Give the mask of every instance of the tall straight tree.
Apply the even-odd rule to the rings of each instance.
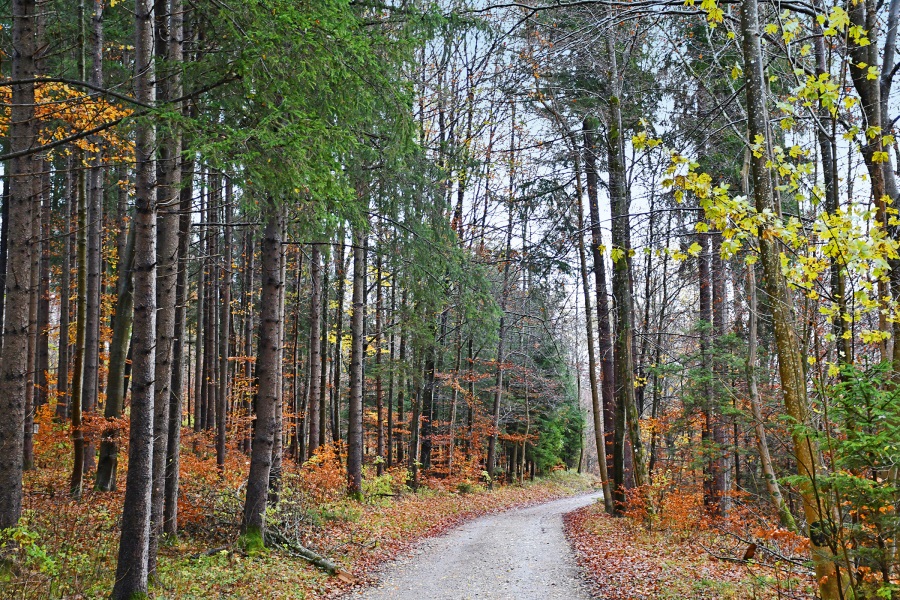
[[[266,199],[264,209],[266,224],[262,242],[260,315],[256,369],[257,387],[254,404],[255,419],[253,426],[250,469],[242,521],[242,533],[263,545],[265,533],[265,516],[276,431],[276,411],[280,411],[279,399],[281,383],[281,308],[284,291],[281,253],[284,223],[283,212],[271,199]]]
[[[156,326],[152,477],[151,524],[148,565],[149,576],[155,576],[158,547],[163,527],[169,418],[172,390],[172,368],[175,349],[176,286],[177,282],[180,218],[179,214],[181,178],[181,140],[179,132],[171,126],[160,127],[157,172],[159,178],[156,189],[160,216],[157,229],[156,298]],[[155,0],[154,19],[154,48],[158,77],[156,95],[160,105],[172,99],[171,71],[178,68],[177,58],[169,52],[171,11],[167,0]]]
[[[35,26],[35,0],[13,0],[12,52],[12,79],[22,82],[12,86],[12,101],[9,132],[11,152],[23,154],[10,162],[8,207],[9,231],[3,330],[3,346],[0,352],[0,410],[4,416],[0,421],[0,530],[17,526],[22,510],[23,442],[24,437],[26,369],[27,361],[28,309],[30,294],[31,245],[30,240],[33,200],[32,157],[26,153],[36,144],[36,125],[34,120]]]
[[[347,442],[348,452],[347,462],[348,492],[351,496],[361,497],[362,490],[363,434],[363,365],[365,345],[364,313],[366,309],[365,294],[365,259],[367,236],[363,226],[356,226],[353,232],[353,275],[351,329],[351,345]]]
[[[153,438],[156,326],[156,310],[157,216],[155,164],[156,136],[155,126],[147,120],[139,120],[135,129],[135,210],[134,313],[131,385],[132,389],[129,434],[129,458],[115,584],[111,596],[116,600],[127,600],[146,595],[147,589],[153,466]],[[153,0],[135,0],[134,20],[135,24],[134,63],[135,98],[144,104],[154,105],[156,80],[153,47]]]
[[[603,246],[599,212],[599,179],[597,169],[597,155],[595,139],[597,120],[592,118],[585,118],[583,125],[585,152],[585,176],[589,207],[591,236],[591,253],[594,267],[595,289],[597,304],[598,360],[601,372],[601,394],[602,400],[605,449],[607,457],[614,457],[615,406],[615,377],[610,319],[609,299],[607,287],[606,265],[602,250]]]
[[[319,244],[312,244],[310,259],[310,280],[311,284],[309,318],[310,325],[309,332],[309,386],[307,392],[307,414],[308,430],[307,457],[312,457],[319,444],[321,363],[322,359],[320,339],[321,335],[322,289],[322,259],[321,248]]]
[[[626,189],[626,168],[622,122],[620,85],[614,35],[610,34],[606,42],[611,93],[608,99],[609,119],[606,141],[609,170],[609,184],[612,222],[613,272],[612,281],[616,326],[613,353],[616,389],[616,406],[614,463],[615,495],[618,502],[625,502],[624,487],[625,483],[626,429],[632,446],[634,477],[635,483],[640,487],[648,482],[644,452],[639,430],[639,417],[636,404],[633,346],[633,295],[631,279],[631,249],[629,207],[629,198]]]
[[[186,327],[186,308],[188,285],[188,256],[190,241],[191,205],[193,198],[193,177],[194,161],[192,157],[180,159],[179,219],[177,269],[175,297],[175,326],[173,340],[174,345],[170,394],[169,418],[165,473],[165,488],[163,528],[165,533],[175,534],[177,528],[182,414],[184,388],[183,381],[185,367],[190,368],[188,357]],[[182,0],[170,0],[168,40],[167,49],[171,69],[168,82],[168,91],[171,98],[182,97],[182,65],[184,61],[184,5]],[[177,134],[174,143],[183,146],[185,140]],[[190,117],[190,110],[183,106],[182,114]]]
[[[102,221],[104,186],[104,172],[102,151],[88,152],[87,160],[91,163],[87,173],[87,255],[85,264],[87,281],[85,303],[84,335],[85,339],[81,399],[83,413],[95,414],[99,395],[101,283],[102,249]],[[99,88],[103,86],[104,0],[93,0],[90,15],[91,28],[90,41],[91,68],[90,73],[90,83]],[[85,449],[83,458],[85,471],[93,470],[95,463],[95,448],[89,437],[85,442]]]
[[[793,448],[799,475],[806,478],[814,478],[821,468],[817,444],[803,429],[809,421],[809,407],[800,342],[792,313],[791,294],[781,268],[781,252],[775,237],[767,234],[768,225],[760,227],[758,239],[767,292],[771,299],[771,311],[783,397],[787,413],[799,426],[792,428]],[[766,102],[766,82],[761,49],[757,0],[743,0],[740,9],[740,23],[744,69],[747,79],[745,88],[749,139],[767,139],[769,135]],[[811,535],[811,553],[819,586],[819,592],[824,600],[834,600],[842,597],[840,575],[835,566],[834,557],[827,543],[823,544],[821,533],[828,530],[828,515],[820,496],[809,481],[800,487],[804,511]],[[766,152],[758,152],[750,155],[750,171],[756,210],[760,213],[778,214],[780,208],[776,206],[771,172],[768,166]]]

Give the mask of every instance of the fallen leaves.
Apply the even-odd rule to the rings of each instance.
[[[668,535],[664,532],[648,533],[628,520],[610,517],[603,512],[602,505],[593,505],[570,513],[564,517],[566,534],[577,555],[579,565],[596,596],[609,600],[705,599],[812,598],[803,587],[793,582],[780,582],[768,566],[717,559],[704,550],[702,544],[704,536],[714,533],[696,529],[689,537]]]

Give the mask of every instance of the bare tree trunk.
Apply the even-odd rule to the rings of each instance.
[[[639,416],[636,408],[633,342],[633,294],[631,286],[631,248],[628,197],[625,187],[626,183],[618,72],[614,37],[610,35],[607,39],[607,53],[609,58],[612,93],[608,102],[610,113],[610,124],[607,136],[607,149],[609,161],[609,181],[612,223],[612,246],[618,257],[613,263],[612,285],[615,302],[616,331],[613,356],[615,365],[616,399],[616,412],[614,465],[624,465],[626,445],[625,440],[626,426],[633,454],[633,472],[636,485],[643,486],[648,482],[645,455],[639,429]],[[624,501],[624,467],[616,482],[616,501]]]
[[[66,215],[64,229],[62,233],[64,247],[62,261],[59,292],[60,306],[59,337],[58,345],[56,403],[55,418],[59,423],[67,420],[69,415],[69,377],[70,351],[69,334],[70,312],[72,245],[72,237],[74,233],[72,226],[73,207],[77,204],[77,178],[74,172],[74,161],[70,155],[66,162]],[[8,221],[8,216],[4,216],[4,221]],[[4,199],[4,207],[8,203]]]
[[[377,437],[376,448],[376,472],[378,476],[382,475],[384,470],[385,435],[384,428],[384,405],[381,367],[382,363],[381,357],[383,305],[382,276],[382,259],[381,248],[376,248],[376,267],[375,278],[376,296],[374,341],[375,357],[375,381]]]
[[[104,413],[106,419],[115,419],[120,418],[124,410],[125,388],[125,372],[126,360],[132,330],[134,293],[133,276],[135,236],[135,228],[133,222],[128,229],[126,247],[120,259],[117,286],[117,296],[111,341]],[[112,427],[103,432],[99,452],[99,459],[94,488],[101,491],[114,491],[116,487],[118,448],[117,439],[119,432]]]
[[[222,273],[219,324],[219,361],[218,400],[216,430],[216,452],[217,466],[220,471],[224,471],[226,448],[226,423],[228,408],[228,361],[231,324],[231,291],[232,271],[231,267],[232,257],[232,228],[231,224],[232,216],[233,185],[230,177],[226,177],[225,185],[224,222],[222,258]]]
[[[328,347],[328,297],[329,275],[327,261],[323,265],[322,288],[321,315],[322,322],[321,329],[320,356],[320,378],[319,401],[319,446],[325,445],[327,441],[327,405],[328,363],[327,359]]]
[[[351,319],[351,356],[348,433],[347,431],[348,447],[347,467],[348,473],[348,495],[361,499],[362,491],[363,429],[363,360],[365,349],[364,313],[365,309],[365,272],[366,232],[362,229],[354,229],[353,238],[353,307]]]
[[[606,457],[614,457],[615,429],[615,372],[613,364],[613,351],[605,260],[601,250],[603,245],[600,225],[598,191],[599,179],[597,173],[595,143],[593,138],[595,129],[593,120],[584,119],[585,155],[585,167],[591,226],[591,250],[594,268],[595,290],[597,305],[598,360],[601,372],[601,393],[603,412],[603,426]],[[618,464],[614,462],[613,468],[615,481],[624,480],[624,463]],[[621,473],[617,479],[616,472]]]
[[[307,449],[307,457],[312,457],[319,444],[319,431],[321,366],[320,361],[322,360],[320,344],[321,328],[322,281],[321,249],[319,244],[313,244],[311,249],[310,268],[310,281],[311,285],[309,317],[310,321],[309,354],[310,358],[309,363],[310,384],[308,389],[307,418],[309,435]]]
[[[756,376],[758,320],[757,293],[757,288],[754,265],[749,265],[748,270],[749,324],[748,341],[748,356],[746,368],[749,395],[757,440],[757,446],[760,457],[761,466],[766,486],[773,504],[778,514],[781,525],[790,531],[797,531],[796,523],[789,509],[782,496],[769,450],[762,411]]]
[[[386,460],[388,469],[393,466],[394,449],[393,445],[394,437],[394,398],[396,375],[395,348],[396,324],[390,328],[389,341],[389,364],[390,366],[387,399],[387,426],[385,448],[387,453]],[[395,271],[391,278],[390,316],[393,321],[397,323],[396,302],[397,275]],[[451,438],[452,436],[452,426],[451,428]]]
[[[576,190],[578,200],[577,211],[579,264],[585,307],[585,319],[588,351],[589,373],[594,431],[604,497],[604,508],[608,514],[614,514],[615,510],[607,465],[607,447],[604,431],[604,405],[601,404],[599,384],[597,376],[597,364],[592,316],[592,306],[584,242],[583,193],[580,174],[577,171]],[[591,136],[587,119],[584,130],[586,163],[590,165],[588,182],[595,186],[592,193],[595,197],[589,200],[592,204],[592,233],[594,229],[593,207],[596,203],[596,175]],[[595,265],[603,269],[603,258],[599,251],[599,240],[592,240]],[[605,289],[598,289],[596,294],[605,296]],[[599,217],[596,221],[597,236],[599,239]],[[605,313],[597,316],[604,320],[608,319]],[[522,468],[524,473],[524,451]]]
[[[38,310],[40,287],[41,227],[41,212],[42,172],[45,163],[41,158],[35,157],[34,173],[32,181],[33,188],[32,201],[32,224],[29,241],[32,246],[30,256],[29,287],[30,291],[29,300],[28,353],[26,367],[28,375],[25,402],[26,406],[23,444],[23,470],[31,470],[34,466],[33,443],[33,429],[36,406],[36,368],[38,325]],[[37,36],[39,44],[41,36]]]
[[[205,394],[206,390],[205,379],[205,339],[207,334],[205,316],[207,282],[206,277],[206,226],[198,234],[198,252],[200,256],[198,261],[196,321],[195,349],[194,410],[194,432],[201,432],[205,427],[206,413]],[[200,211],[203,215],[204,189],[202,167],[201,165],[200,182]]]
[[[398,411],[398,423],[405,424],[405,401],[404,394],[407,388],[407,366],[406,362],[407,352],[407,342],[409,333],[406,328],[401,328],[401,335],[399,347],[400,376],[398,383],[399,390],[397,399]],[[404,460],[404,444],[403,435],[398,435],[397,446],[397,464],[403,464]],[[401,314],[404,314],[407,304],[407,293],[405,289],[401,297]]]
[[[87,204],[84,171],[80,170],[78,180],[78,195],[76,237],[76,261],[77,265],[76,280],[76,334],[72,383],[71,409],[73,448],[73,469],[70,485],[70,490],[73,497],[80,498],[82,493],[85,449],[84,434],[82,428],[82,415],[83,403],[82,399],[85,352],[85,335],[87,276]]]
[[[48,379],[50,352],[50,289],[51,275],[50,271],[51,209],[51,199],[50,162],[44,159],[43,163],[41,199],[41,223],[40,235],[41,245],[39,275],[39,289],[37,311],[37,329],[36,380],[37,408],[49,403],[49,392]]]
[[[791,312],[792,300],[784,276],[781,271],[780,253],[775,236],[768,235],[768,226],[763,226],[759,233],[760,255],[771,305],[781,384],[787,413],[800,427],[793,428],[792,437],[799,475],[811,479],[800,487],[806,518],[810,526],[811,554],[823,600],[833,600],[840,597],[840,575],[835,567],[833,550],[829,546],[829,516],[827,508],[821,504],[822,497],[817,493],[815,480],[820,468],[817,444],[800,429],[808,423],[809,409],[801,349]],[[747,78],[746,93],[749,139],[766,139],[768,117],[765,102],[765,80],[760,40],[757,0],[742,0],[740,13],[744,70]],[[773,193],[772,176],[767,166],[766,152],[759,155],[751,154],[750,163],[756,209],[761,213],[767,210],[778,215]]]
[[[709,234],[711,260],[710,264],[712,333],[711,348],[714,354],[712,364],[713,419],[712,435],[716,447],[715,466],[714,471],[718,510],[726,514],[731,508],[731,480],[732,464],[731,455],[728,451],[728,430],[721,406],[721,396],[716,392],[715,385],[723,385],[726,376],[720,361],[716,357],[719,353],[718,347],[725,333],[725,265],[721,256],[722,236],[721,232],[715,231]]]
[[[3,330],[3,346],[0,352],[0,414],[5,415],[0,421],[0,503],[0,530],[17,526],[22,511],[23,431],[26,409],[24,392],[28,382],[27,361],[28,314],[31,253],[30,236],[33,214],[32,157],[24,156],[12,160],[9,166],[10,195],[8,199],[9,231]],[[12,79],[20,81],[32,81],[34,77],[35,39],[35,2],[31,0],[13,0],[12,55]],[[9,133],[11,152],[25,152],[36,144],[36,127],[34,121],[34,83],[23,83],[12,86]]]
[[[701,436],[703,450],[706,454],[703,464],[703,499],[705,507],[714,512],[718,512],[720,499],[717,492],[717,465],[715,456],[718,452],[718,448],[712,448],[714,421],[714,398],[712,376],[712,363],[710,355],[710,332],[712,324],[712,301],[710,269],[709,236],[699,232],[697,240],[702,249],[698,257],[699,307],[700,347],[701,362],[706,379],[702,384],[702,395],[703,399],[702,412],[703,418]]]
[[[299,464],[305,460],[306,445],[303,433],[304,429],[304,420],[300,414],[306,407],[301,405],[304,401],[300,394],[300,376],[299,328],[301,308],[301,296],[300,292],[303,256],[302,250],[298,248],[296,254],[296,265],[294,283],[296,297],[293,314],[292,355],[292,428],[293,432],[289,452]]]
[[[242,533],[249,537],[258,537],[256,543],[262,545],[265,533],[265,516],[276,431],[276,412],[282,408],[278,405],[281,374],[281,300],[284,290],[282,275],[281,244],[284,225],[283,212],[268,198],[265,202],[266,224],[262,245],[262,262],[261,266],[262,290],[260,301],[259,343],[256,368],[257,390],[254,402],[256,418],[254,422],[250,469],[242,523]]]
[[[176,265],[175,304],[173,340],[174,345],[168,414],[169,420],[166,445],[165,475],[163,518],[163,532],[173,535],[177,532],[182,415],[182,397],[186,389],[183,383],[187,340],[186,323],[186,307],[188,295],[188,260],[190,237],[194,158],[179,158],[179,199],[178,238]],[[170,97],[181,97],[183,89],[181,68],[184,61],[184,6],[182,0],[170,0],[167,53],[173,69],[168,83]],[[184,141],[179,132],[175,144],[179,154],[183,151]],[[189,113],[189,109],[182,107],[182,113]],[[189,373],[190,366],[188,355],[187,368]]]
[[[129,457],[115,585],[112,594],[113,600],[129,600],[147,593],[148,564],[153,463],[153,408],[155,377],[156,311],[156,230],[157,208],[155,194],[155,168],[153,158],[156,147],[156,132],[149,121],[139,121],[135,126],[136,177],[135,186],[135,250],[133,351],[131,380],[132,390],[129,442]],[[153,104],[155,97],[155,69],[153,53],[153,8],[151,0],[135,0],[135,98],[145,104]]]
[[[342,388],[342,364],[343,352],[342,348],[343,336],[343,313],[346,275],[344,266],[345,252],[345,233],[340,230],[335,261],[336,295],[337,304],[335,310],[335,335],[332,383],[332,409],[333,413],[332,432],[332,438],[335,443],[341,439],[340,419]]]
[[[275,423],[275,432],[272,450],[272,465],[269,480],[269,490],[268,501],[271,506],[277,506],[280,495],[282,477],[283,455],[283,426],[284,404],[283,394],[284,390],[283,379],[283,348],[285,304],[284,283],[286,279],[286,258],[283,247],[279,247],[278,257],[281,273],[282,291],[277,300],[278,316],[277,345],[278,349],[277,364],[277,372],[278,384],[275,388],[276,400]],[[280,219],[284,220],[284,209],[281,207],[282,215]]]
[[[99,395],[100,345],[100,319],[102,218],[104,189],[103,158],[100,151],[87,155],[91,165],[87,173],[87,274],[84,363],[82,385],[82,411],[87,414],[95,414]],[[104,39],[103,26],[104,1],[94,0],[91,15],[91,34],[90,38],[91,68],[90,82],[97,87],[103,87],[102,57]],[[84,471],[89,472],[95,468],[95,448],[91,439],[86,439],[84,454]]]

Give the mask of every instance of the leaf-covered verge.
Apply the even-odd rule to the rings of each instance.
[[[302,545],[333,561],[352,577],[331,576],[286,550],[272,546],[259,552],[240,547],[238,529],[248,458],[236,450],[229,452],[224,472],[218,473],[212,437],[185,431],[186,451],[181,462],[183,488],[179,506],[183,530],[177,538],[166,539],[160,553],[158,579],[149,589],[152,598],[327,598],[337,596],[355,585],[369,583],[374,568],[425,537],[436,535],[466,520],[523,505],[538,503],[594,489],[595,479],[562,470],[523,485],[496,486],[493,492],[474,482],[424,479],[416,492],[407,487],[407,471],[393,468],[378,478],[373,467],[367,467],[364,501],[358,502],[345,497],[346,472],[340,460],[343,447],[326,446],[301,468],[292,463],[286,464],[278,507],[269,511],[268,526],[292,543]],[[118,492],[86,491],[81,502],[71,500],[63,486],[70,447],[62,427],[52,424],[48,411],[41,411],[38,418],[41,429],[36,460],[42,468],[29,472],[26,481],[26,513],[21,526],[2,535],[16,539],[15,551],[7,549],[0,574],[0,598],[106,598],[113,582],[126,465],[120,466]]]
[[[775,558],[766,552],[763,543],[753,547],[753,558],[743,559],[751,553],[750,546],[730,534],[730,525],[726,522],[692,518],[696,513],[682,504],[678,513],[672,512],[669,522],[656,521],[657,528],[649,528],[632,517],[614,518],[604,513],[602,504],[594,504],[564,515],[565,533],[576,553],[579,566],[594,595],[608,600],[745,599],[784,598],[804,599],[815,597],[811,590],[812,578],[804,575],[808,570],[790,562],[790,557]],[[782,535],[768,536],[770,547],[779,547],[778,538],[788,534],[782,531]]]

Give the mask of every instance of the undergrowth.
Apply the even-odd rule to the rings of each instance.
[[[301,468],[286,460],[278,506],[267,514],[268,527],[290,541],[321,554],[363,583],[374,566],[398,553],[423,536],[434,535],[466,519],[526,503],[542,501],[591,489],[595,481],[589,477],[557,472],[533,482],[496,488],[493,492],[464,479],[446,480],[424,478],[415,493],[407,486],[408,474],[404,468],[393,468],[376,477],[374,465],[366,465],[363,501],[350,500],[345,493],[346,473],[341,464],[341,446],[325,446]],[[181,469],[181,495],[179,503],[179,536],[165,538],[161,547],[157,577],[150,591],[150,598],[257,598],[263,589],[267,598],[323,598],[338,594],[353,584],[346,578],[334,577],[279,548],[258,549],[259,544],[240,543],[240,520],[249,458],[231,447],[222,473],[216,469],[213,438],[185,430]],[[41,430],[35,447],[37,468],[26,474],[25,515],[19,527],[4,533],[0,545],[0,598],[108,598],[114,578],[127,461],[121,459],[116,492],[86,491],[79,502],[67,495],[69,441],[64,428],[54,424],[48,412],[38,415]]]

